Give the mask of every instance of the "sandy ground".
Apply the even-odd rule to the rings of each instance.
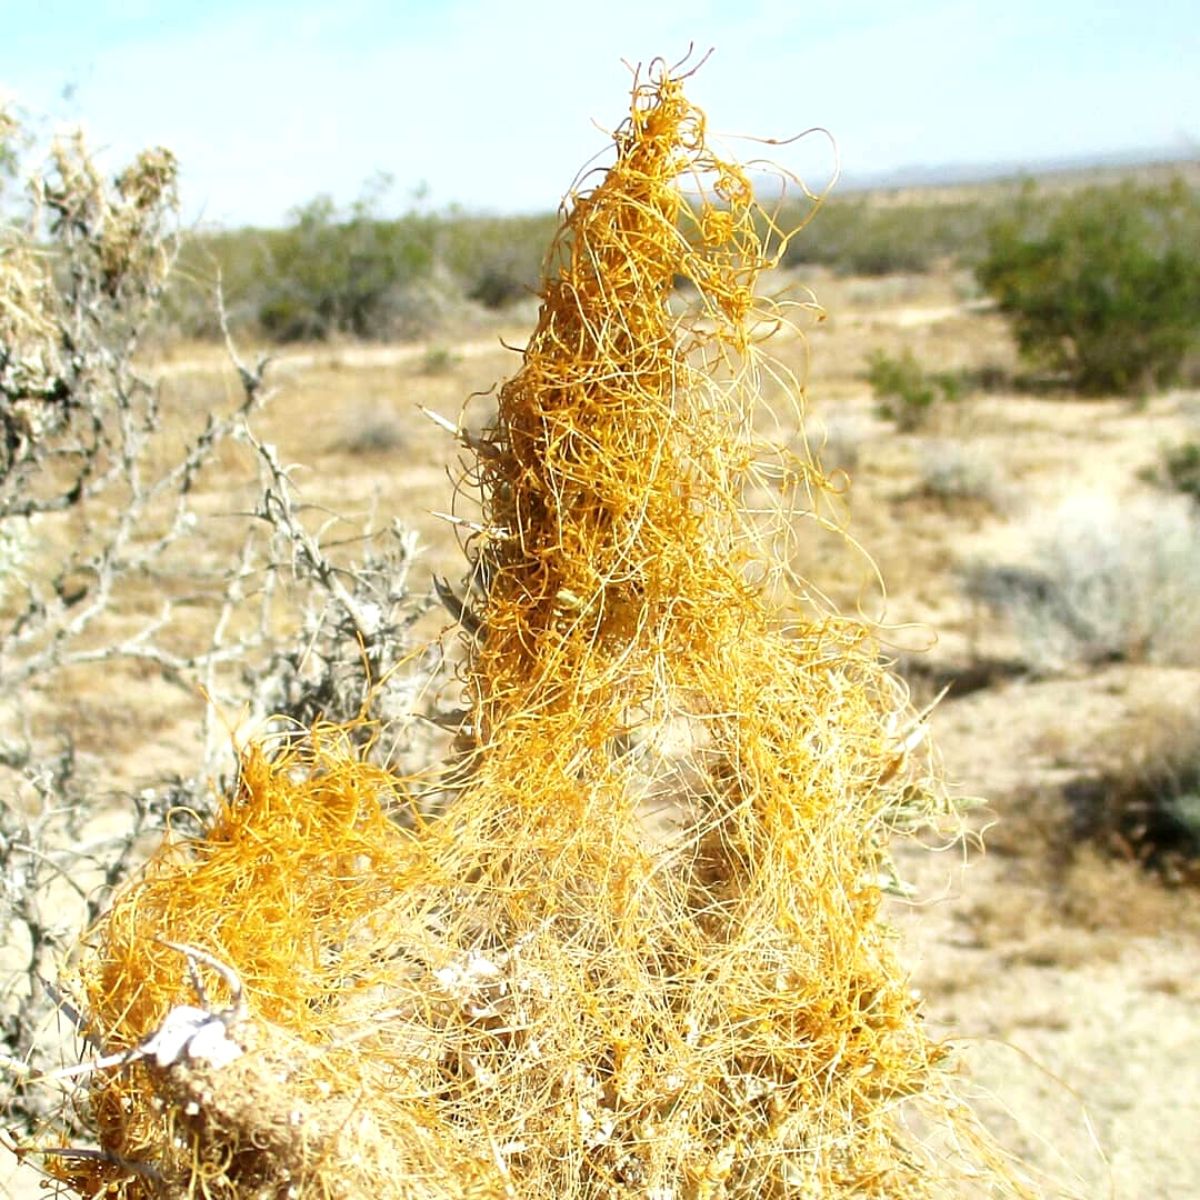
[[[1035,532],[1072,496],[1156,497],[1141,475],[1165,444],[1194,430],[1200,395],[1181,391],[1138,404],[1021,394],[1009,388],[972,397],[919,433],[901,436],[877,416],[861,371],[869,350],[910,348],[930,368],[1012,366],[1014,353],[1001,324],[958,278],[927,279],[814,281],[830,318],[810,333],[810,430],[828,430],[854,481],[846,502],[852,532],[879,563],[891,589],[886,607],[898,653],[929,646],[913,685],[938,672],[959,680],[934,717],[934,731],[950,777],[960,794],[986,797],[997,823],[987,855],[954,843],[933,854],[902,846],[898,861],[918,889],[916,901],[893,907],[931,1027],[954,1043],[963,1088],[1007,1148],[1052,1178],[1044,1194],[1169,1200],[1200,1195],[1200,1075],[1200,948],[1193,894],[1169,892],[1135,865],[1086,856],[1067,865],[1044,845],[1063,784],[1136,755],[1139,729],[1159,722],[1164,705],[1193,714],[1200,699],[1200,670],[1169,663],[1066,668],[1030,662],[1011,629],[965,597],[962,574],[972,562],[1019,562]],[[469,393],[485,390],[516,365],[499,338],[521,344],[517,326],[458,345],[317,348],[283,354],[273,369],[281,391],[261,426],[287,460],[304,464],[306,497],[344,512],[376,507],[416,525],[427,548],[422,575],[455,570],[458,550],[436,511],[447,507],[449,438],[416,411],[421,404],[456,419]],[[168,394],[198,410],[234,395],[234,382],[214,350],[182,348],[160,364]],[[962,501],[931,497],[922,490],[923,463],[949,446],[968,448],[990,465],[983,495]],[[116,779],[132,774],[128,736],[115,730],[100,686],[73,697],[91,752]],[[139,759],[139,770],[152,768],[188,752],[201,701],[177,692],[159,697],[158,760]],[[865,570],[814,558],[811,572],[845,603],[861,598]],[[31,1196],[39,1189],[36,1174],[7,1162],[2,1195]],[[1009,665],[976,691],[965,687],[970,667],[992,661]],[[780,351],[799,366],[803,344],[795,338]],[[487,396],[468,406],[467,420],[483,419]],[[378,422],[377,447],[357,435]],[[430,356],[440,346],[453,350],[448,362]]]

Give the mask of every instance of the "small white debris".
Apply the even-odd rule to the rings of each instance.
[[[200,1029],[215,1018],[204,1009],[188,1005],[179,1005],[170,1010],[157,1030],[142,1043],[141,1049],[143,1056],[152,1057],[160,1068],[165,1068],[178,1062],[184,1057],[188,1044]]]
[[[470,951],[464,963],[454,963],[435,972],[435,978],[450,992],[476,987],[482,982],[492,980],[501,976],[502,968],[484,956]]]
[[[206,1010],[189,1005],[180,1005],[171,1009],[158,1029],[140,1047],[142,1057],[152,1057],[161,1069],[178,1064],[181,1060],[202,1060],[216,1067],[223,1067],[242,1055],[242,1047],[231,1039],[223,1021]]]
[[[234,1061],[242,1055],[243,1051],[242,1047],[230,1037],[224,1023],[217,1019],[211,1019],[208,1023],[199,1029],[187,1044],[186,1049],[189,1058],[202,1060],[217,1068],[223,1067]]]
[[[379,604],[371,602],[363,602],[357,606],[356,619],[360,631],[366,636],[373,636],[378,632],[383,623],[383,611]]]

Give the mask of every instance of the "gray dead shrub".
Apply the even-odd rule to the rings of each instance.
[[[263,361],[248,366],[228,344],[241,395],[189,422],[165,405],[159,388],[138,369],[135,351],[161,299],[176,252],[176,163],[166,150],[151,150],[110,180],[77,136],[54,144],[44,165],[32,172],[24,204],[8,204],[0,218],[0,1065],[0,1107],[11,1130],[30,1130],[63,1100],[38,1077],[55,1066],[74,1017],[49,984],[63,955],[170,823],[178,833],[211,805],[211,790],[235,765],[230,733],[215,714],[248,712],[258,728],[287,735],[317,718],[361,722],[364,741],[385,722],[388,736],[374,738],[376,756],[396,762],[432,733],[422,716],[429,682],[442,668],[435,657],[409,661],[410,627],[427,605],[409,590],[416,538],[399,524],[341,520],[302,504],[274,450],[255,437],[251,419],[268,398]],[[154,716],[154,684],[210,696],[203,752],[133,795],[114,792],[104,754],[80,758],[63,699],[88,671],[101,688],[119,686],[128,710]],[[255,498],[216,514],[240,525],[241,549],[232,562],[214,558],[205,535],[222,489],[213,479],[230,457],[260,476]],[[23,140],[14,120],[0,120],[0,160]],[[229,333],[218,298],[218,324]]]
[[[978,565],[969,572],[968,591],[1013,622],[1031,666],[1051,672],[1073,663],[1089,665],[1114,661],[1146,662],[1167,665],[1197,665],[1200,658],[1200,518],[1186,501],[1171,498],[1119,501],[1099,494],[1076,497],[1029,531],[1031,554],[1027,563]]]
[[[922,442],[918,450],[918,494],[949,504],[974,502],[994,511],[1003,511],[1008,502],[1007,489],[994,455],[985,446],[948,439],[929,439]]]

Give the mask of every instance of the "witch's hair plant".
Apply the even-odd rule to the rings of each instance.
[[[949,1123],[942,1048],[929,1037],[880,910],[893,831],[943,809],[923,734],[868,625],[817,605],[796,571],[789,534],[796,519],[822,520],[827,481],[815,462],[775,450],[759,438],[765,330],[787,316],[755,290],[787,240],[759,207],[746,172],[709,149],[703,115],[684,96],[684,77],[658,64],[635,82],[630,115],[615,135],[615,162],[592,189],[573,196],[549,259],[538,324],[483,436],[462,434],[475,453],[483,516],[468,549],[475,591],[458,757],[439,810],[416,804],[415,788],[353,754],[345,730],[320,726],[284,752],[249,751],[237,789],[199,840],[168,842],[89,936],[73,987],[92,1035],[109,1054],[140,1047],[204,986],[224,1014],[219,1059],[187,1042],[163,1062],[148,1054],[91,1076],[91,1113],[103,1157],[63,1160],[61,1171],[81,1194],[245,1196],[797,1197],[933,1195],[949,1170],[905,1130],[911,1105]],[[697,303],[680,317],[671,300],[679,279],[691,283]]]

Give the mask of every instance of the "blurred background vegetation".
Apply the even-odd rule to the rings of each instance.
[[[822,203],[819,222],[802,230],[786,247],[782,266],[849,276],[883,276],[958,271],[966,289],[1006,314],[1032,382],[1060,383],[1082,393],[1136,394],[1195,377],[1200,314],[1200,191],[1188,174],[1149,169],[1144,179],[1026,181],[954,188],[836,195]],[[323,195],[297,208],[286,228],[196,232],[186,242],[162,316],[163,329],[190,338],[213,338],[219,333],[211,294],[219,276],[234,327],[276,343],[347,338],[390,340],[426,337],[449,324],[504,310],[534,295],[557,219],[554,214],[503,217],[414,208],[400,217],[381,215],[384,187],[377,180],[345,210]],[[811,204],[783,203],[778,222],[784,228],[803,223]]]
[[[347,209],[340,209],[325,195],[294,209],[291,222],[283,229],[253,229],[194,233],[182,250],[174,286],[162,313],[164,326],[187,337],[206,339],[220,334],[212,298],[215,279],[220,278],[233,325],[273,342],[319,341],[342,337],[382,340],[419,338],[462,316],[469,306],[496,311],[534,294],[541,274],[542,260],[557,225],[557,216],[501,217],[413,210],[399,217],[381,216],[379,191],[372,189]]]

